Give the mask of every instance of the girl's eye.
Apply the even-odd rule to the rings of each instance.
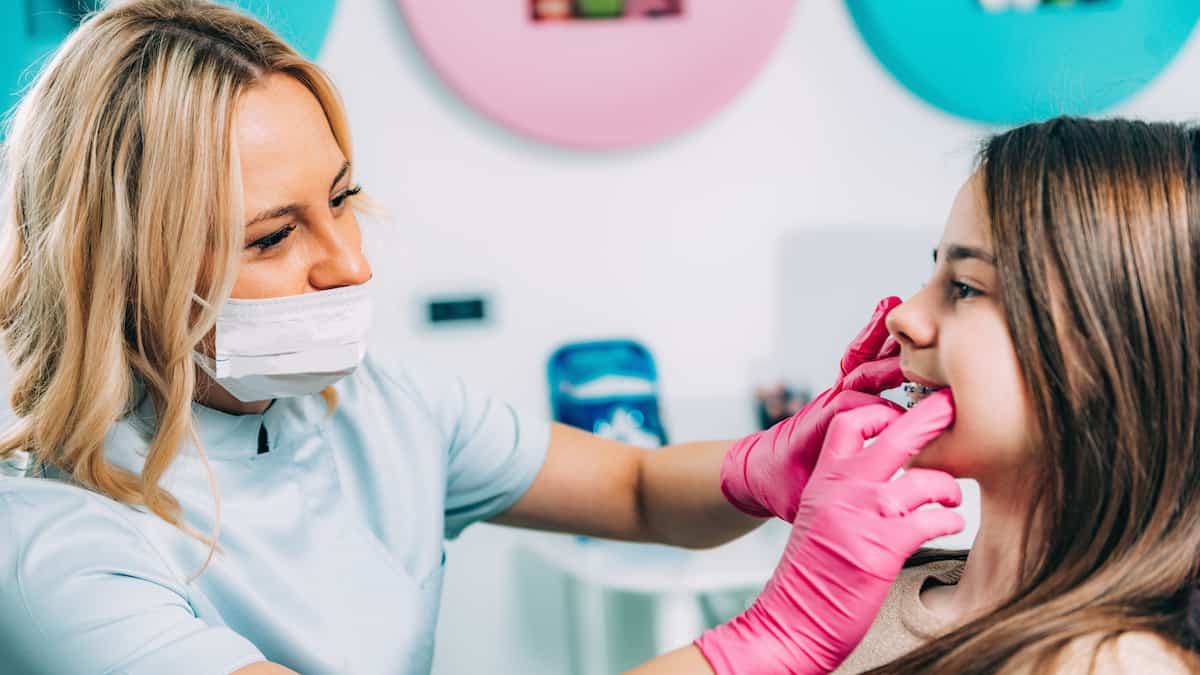
[[[950,289],[952,298],[956,300],[962,299],[966,299],[980,295],[979,290],[967,284],[955,281],[950,281]]]
[[[296,225],[290,224],[266,236],[251,243],[250,246],[258,248],[261,252],[274,248],[280,244],[296,229]]]
[[[360,184],[339,193],[332,198],[330,203],[333,208],[340,208],[348,198],[358,194],[363,190]]]

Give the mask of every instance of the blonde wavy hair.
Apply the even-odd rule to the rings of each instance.
[[[243,199],[234,125],[239,96],[270,73],[285,73],[305,85],[322,105],[335,138],[348,160],[352,155],[346,117],[339,96],[327,76],[259,22],[235,10],[202,0],[129,0],[90,15],[48,61],[9,120],[4,148],[5,192],[0,199],[10,204],[0,258],[0,328],[14,373],[11,400],[16,422],[0,434],[0,460],[27,451],[34,461],[70,475],[79,484],[124,503],[139,505],[214,547],[219,530],[204,536],[183,523],[178,502],[158,484],[185,440],[195,444],[208,471],[219,523],[219,497],[193,422],[191,406],[197,387],[192,353],[214,328],[218,310],[231,292],[243,243]],[[106,461],[103,441],[114,423],[129,412],[137,381],[155,407],[158,423],[140,476]]]

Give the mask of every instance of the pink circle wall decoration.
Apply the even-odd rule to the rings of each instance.
[[[418,45],[443,79],[474,108],[511,129],[543,141],[583,149],[627,148],[666,139],[705,121],[729,103],[761,70],[788,27],[795,0],[758,0],[753,3],[725,0],[561,0],[398,0]],[[564,7],[572,8],[576,16],[564,17]]]

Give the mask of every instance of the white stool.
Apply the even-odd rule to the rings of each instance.
[[[523,539],[523,545],[546,565],[565,574],[573,675],[611,674],[615,671],[607,613],[609,597],[616,593],[644,594],[653,598],[653,641],[655,655],[665,653],[691,643],[701,632],[724,617],[711,617],[714,611],[731,616],[742,607],[713,608],[709,595],[736,592],[755,593],[763,586],[775,568],[791,528],[774,519],[744,537],[714,549],[695,551],[652,545],[579,538],[567,535],[536,533]]]

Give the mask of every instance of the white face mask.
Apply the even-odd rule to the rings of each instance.
[[[217,320],[215,359],[194,351],[194,359],[204,372],[240,401],[251,402],[315,394],[353,372],[365,357],[367,333],[373,318],[368,283],[287,297],[252,300],[228,299],[221,309]]]

